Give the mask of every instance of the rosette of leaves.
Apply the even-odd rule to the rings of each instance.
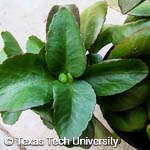
[[[139,59],[147,64],[148,68],[150,67],[150,60],[149,62],[150,56],[150,1],[148,0],[143,1],[119,0],[105,0],[106,4],[111,7],[123,13],[127,13],[128,15],[123,25],[118,25],[104,24],[97,38],[88,51],[93,55],[99,55],[96,53],[101,52],[102,48],[108,44],[112,43],[112,47],[108,51],[104,57],[102,61],[111,61],[115,59],[125,59],[123,60]],[[150,136],[149,124],[150,118],[150,100],[149,96],[150,90],[150,78],[149,74],[144,80],[128,90],[121,93],[116,93],[112,95],[108,96],[104,95],[105,96],[97,96],[97,102],[100,106],[102,108],[103,114],[106,119],[111,126],[112,127],[120,131],[129,133],[130,132],[137,132],[145,134],[145,140],[147,137],[147,142],[149,147],[149,142],[148,140]]]
[[[9,32],[2,32],[2,37],[4,41],[4,47],[1,52],[0,79],[0,109],[2,116],[4,122],[8,124],[14,124],[18,119],[22,111],[30,109],[39,115],[47,127],[51,129],[55,129],[60,138],[68,138],[71,142],[73,137],[75,138],[80,137],[84,138],[87,137],[91,139],[98,138],[105,138],[113,136],[93,114],[95,106],[99,101],[96,102],[96,97],[104,97],[113,95],[123,93],[141,83],[148,75],[149,70],[147,64],[138,58],[132,59],[125,59],[123,58],[107,60],[103,60],[101,56],[97,53],[101,47],[110,42],[112,39],[110,26],[105,28],[104,24],[107,11],[107,5],[103,2],[97,2],[89,7],[80,15],[76,6],[72,4],[71,5],[61,6],[57,5],[52,8],[48,16],[46,27],[46,35],[47,41],[43,42],[35,36],[31,36],[27,42],[26,54],[24,53],[15,39]],[[88,149],[91,145],[88,146],[78,145]],[[71,144],[66,146],[72,147],[74,145]]]

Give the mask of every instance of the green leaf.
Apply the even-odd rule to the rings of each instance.
[[[116,31],[114,30],[118,28],[118,25],[105,24],[103,27],[102,31],[100,32],[97,39],[93,45],[91,46],[90,51],[94,53],[96,53],[102,48],[108,44],[112,43],[113,39],[112,38],[113,32]]]
[[[51,24],[52,20],[54,16],[55,14],[56,16],[56,14],[59,10],[61,6],[57,5],[53,6],[48,15],[46,26],[46,33],[48,33],[50,24]]]
[[[71,84],[73,85],[67,84],[63,84],[57,81],[56,81],[53,88],[54,94],[54,118],[56,126],[56,130],[61,139],[65,137],[72,141],[73,136],[75,139],[81,135],[83,131],[87,128],[88,122],[91,120],[94,109],[96,102],[96,96],[93,89],[92,88],[87,82],[83,81],[75,81]]]
[[[19,55],[12,58],[7,59],[1,66],[0,64],[0,111],[7,111],[11,112],[18,111],[42,105],[46,103],[48,103],[52,101],[52,85],[51,83],[53,79],[50,75],[48,71],[48,69],[46,65],[45,59],[41,56],[33,54],[27,54],[23,55]]]
[[[141,4],[139,5],[128,13],[129,15],[136,16],[141,16],[150,17],[150,0],[147,0],[145,1]],[[118,0],[104,0],[107,4],[108,6],[120,12],[121,11],[118,4]]]
[[[94,140],[94,128],[92,122],[93,121],[90,121],[86,129],[86,131],[85,129],[80,137],[80,139],[87,139],[87,138],[92,140],[93,138]],[[92,145],[93,144],[89,145],[91,144],[86,145],[83,144],[79,146],[85,149],[89,149]]]
[[[101,63],[91,66],[89,66],[85,72],[84,77],[84,79],[90,83],[94,89],[97,95],[101,96],[105,96],[112,95],[123,92],[129,89],[135,85],[140,82],[147,76],[148,72],[148,68],[145,63],[144,63],[140,60],[136,60],[132,59],[134,60],[116,60],[104,61]]]
[[[130,23],[120,26],[116,27],[114,31],[113,32],[112,39],[113,37],[113,45],[117,45],[118,44],[127,38],[134,33],[140,30],[145,28],[150,27],[150,20],[148,19],[144,19],[134,22]]]
[[[103,59],[101,55],[99,54],[89,54],[87,55],[88,63],[91,65],[96,64],[102,62]]]
[[[97,101],[105,110],[110,111],[123,111],[131,109],[136,107],[140,105],[146,101],[148,96],[149,96],[149,92],[150,90],[149,86],[149,82],[146,80],[141,83],[140,83],[127,91],[123,93],[114,95],[115,96],[100,97],[99,96]]]
[[[150,55],[150,50],[149,52],[150,46],[149,47],[150,39],[150,28],[145,28],[143,29],[138,31],[134,33],[123,41],[112,50],[108,58],[110,59],[117,58],[133,58],[148,59],[149,61]]]
[[[46,104],[45,105],[33,108],[32,107],[32,111],[39,115],[40,115],[41,119],[42,117],[43,119],[48,121],[49,123],[54,124],[53,121],[53,115],[52,108],[50,107],[52,107],[50,103]]]
[[[92,120],[94,128],[94,138],[97,139],[107,139],[109,137],[113,137],[110,131],[105,127],[104,126],[96,117],[93,117]]]
[[[7,58],[7,56],[3,48],[0,52],[0,64],[4,63],[2,62],[5,61]]]
[[[134,9],[129,13],[130,15],[137,16],[141,16],[150,17],[150,0],[147,0],[145,1]]]
[[[80,28],[80,16],[78,7],[74,4],[68,4],[63,7],[65,7],[72,13],[76,20]]]
[[[119,5],[123,14],[125,14],[129,12],[130,11],[143,2],[145,1],[143,0],[119,0]]]
[[[35,36],[30,36],[27,42],[26,47],[26,52],[29,53],[37,54],[41,53],[41,50],[42,52],[44,48],[45,50],[45,43],[43,42]]]
[[[41,117],[41,119],[44,125],[49,129],[54,129],[55,128],[53,124],[45,119]]]
[[[109,112],[105,114],[104,115],[104,116],[108,122],[112,127],[121,131],[128,132],[132,132],[143,129],[146,125],[147,119],[146,113],[144,109],[140,107],[138,107],[127,111],[121,112]]]
[[[23,52],[20,47],[16,40],[11,34],[12,33],[10,33],[6,31],[1,33],[4,43],[4,50],[7,56],[9,57],[14,56],[20,54],[24,53]]]
[[[104,23],[107,12],[107,7],[105,3],[101,1],[102,2],[97,2],[92,5],[85,10],[81,15],[81,32],[85,45],[86,49],[89,49],[92,44],[94,43],[97,38],[99,33],[100,33]]]
[[[87,138],[91,140],[94,139],[94,130],[92,121],[90,121],[86,129],[87,130],[84,130],[82,134],[79,138],[82,139],[87,139]],[[93,145],[88,143],[88,145],[86,145],[83,143],[78,144],[78,145],[73,145],[73,142],[70,142],[70,145],[64,145],[69,148],[76,147],[81,147],[85,149],[88,149]],[[75,142],[77,144],[78,142],[76,139]]]
[[[142,19],[149,19],[149,17],[147,17],[135,16],[127,15],[129,16],[125,19],[124,24],[131,23],[131,22],[135,22]]]
[[[4,123],[10,125],[12,125],[16,123],[16,120],[17,122],[21,114],[21,111],[18,112],[11,113],[7,112],[2,112],[1,115],[2,118]]]
[[[64,7],[68,9],[74,16],[79,26],[80,26],[80,20],[79,11],[75,4],[68,4],[63,6],[59,5],[55,5],[54,8],[53,6],[49,13],[47,20],[46,29],[46,33],[48,33],[50,24],[51,24],[53,18],[60,9]]]
[[[21,114],[21,112],[10,113],[8,112],[2,112],[1,115],[2,118],[4,123],[10,125],[12,125],[16,123],[16,120],[17,122]],[[0,64],[1,64],[8,58],[3,48],[0,52]]]
[[[52,106],[52,102],[50,103],[48,103],[42,106],[39,106],[31,109],[32,111],[39,115],[43,123],[47,128],[52,129],[54,128],[53,115]]]
[[[58,75],[61,73],[71,73],[73,77],[78,77],[82,75],[86,67],[86,60],[85,49],[83,45],[83,41],[80,35],[80,32],[77,24],[74,18],[70,12],[65,8],[62,8],[55,16],[51,24],[49,33],[48,34],[48,40],[46,46],[46,57],[48,65],[50,72],[54,75]]]

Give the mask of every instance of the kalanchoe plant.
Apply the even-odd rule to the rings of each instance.
[[[139,23],[133,26],[129,24],[121,26],[115,25],[104,25],[105,19],[107,12],[107,5],[103,2],[97,2],[89,7],[79,16],[79,12],[76,6],[72,4],[71,5],[61,6],[57,5],[52,8],[48,16],[46,28],[46,43],[43,42],[35,36],[31,36],[27,42],[26,54],[25,52],[24,54],[19,45],[14,38],[9,32],[2,32],[2,37],[4,41],[4,47],[1,52],[0,79],[0,109],[2,116],[4,122],[8,124],[14,124],[18,119],[23,110],[30,109],[39,115],[46,126],[51,129],[55,129],[59,137],[62,138],[67,137],[71,142],[73,138],[77,139],[77,137],[88,138],[92,139],[97,138],[116,137],[107,130],[93,114],[96,103],[100,104],[104,98],[106,103],[110,96],[118,95],[118,102],[121,96],[129,103],[124,97],[126,92],[134,98],[133,94],[136,89],[140,94],[140,88],[146,87],[145,93],[134,99],[139,104],[132,103],[125,108],[122,106],[121,110],[127,110],[139,105],[144,101],[144,97],[147,93],[147,82],[146,82],[149,70],[147,65],[141,60],[141,53],[148,57],[146,44],[149,33],[149,28],[140,30],[143,26],[148,26],[146,21]],[[137,108],[127,113],[132,117],[134,117],[134,113],[139,113],[142,119],[139,125],[135,125],[136,122],[131,122],[131,130],[140,129],[145,125],[145,111],[141,108]],[[111,42],[115,45],[117,45],[108,57],[109,58],[114,58],[116,59],[105,60],[97,53],[101,48]],[[119,42],[137,30],[139,30],[136,34],[140,35],[144,38],[144,43],[139,50],[137,46],[140,38],[140,36],[132,36],[128,39],[130,44],[129,45],[124,42],[120,45]],[[111,120],[121,120],[117,113]],[[112,105],[113,109],[121,109],[110,104],[108,100],[108,107]],[[133,55],[136,53],[138,57],[127,57]],[[129,29],[132,29],[126,35],[125,32]],[[85,148],[89,148],[90,146],[85,146],[81,145]],[[72,144],[66,146],[72,147]],[[133,48],[134,52],[130,52]],[[143,100],[139,100],[141,96]]]

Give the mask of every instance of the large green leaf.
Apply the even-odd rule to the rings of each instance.
[[[0,111],[9,111],[11,112],[18,111],[45,104],[45,103],[49,103],[52,99],[52,87],[51,82],[53,78],[50,76],[45,60],[42,56],[40,56],[33,54],[27,54],[23,55],[19,55],[12,58],[7,59],[1,66],[0,64]]]
[[[57,75],[64,72],[65,73],[71,73],[73,77],[78,77],[82,75],[86,67],[86,62],[85,49],[83,45],[83,41],[80,35],[80,32],[77,24],[74,17],[72,15],[66,8],[61,8],[60,10],[55,16],[51,24],[49,33],[48,34],[48,40],[46,46],[46,57],[49,69],[52,74]]]
[[[145,0],[119,0],[118,3],[119,1],[119,5],[123,14],[126,14],[127,13],[140,4]]]
[[[150,20],[148,19],[144,19],[134,22],[130,23],[120,26],[116,27],[114,31],[113,32],[112,38],[113,40],[113,45],[116,45],[123,41],[123,40],[127,38],[132,34],[140,30],[145,28],[150,27]]]
[[[4,63],[2,62],[5,61],[7,58],[7,56],[3,48],[0,52],[0,64]]]
[[[6,31],[4,32],[1,33],[1,34],[4,41],[4,50],[8,57],[13,56],[20,54],[22,54],[23,53],[19,45],[16,40],[11,34],[12,33],[10,33]]]
[[[109,112],[104,114],[104,116],[108,122],[112,127],[121,131],[128,132],[132,132],[137,131],[144,128],[146,126],[147,118],[146,113],[144,109],[140,107],[138,107],[127,111],[119,112]]]
[[[85,10],[81,15],[81,32],[85,45],[86,49],[89,49],[92,44],[94,43],[97,38],[99,33],[100,33],[104,23],[107,12],[107,7],[105,3],[101,1],[99,2],[97,2],[92,5]]]
[[[29,53],[37,54],[42,53],[43,50],[44,52],[45,48],[45,43],[39,39],[35,36],[30,36],[27,42],[26,47],[26,52]]]
[[[81,135],[83,131],[87,128],[88,122],[91,120],[94,109],[96,102],[96,96],[93,89],[92,88],[87,82],[83,81],[79,80],[81,81],[74,81],[72,85],[68,84],[64,84],[57,81],[55,82],[54,83],[53,92],[54,90],[54,117],[56,126],[56,130],[61,139],[65,137],[72,141],[73,136],[75,139]]]
[[[52,108],[50,107],[52,107],[50,103],[46,104],[45,105],[33,108],[32,107],[32,111],[39,115],[40,115],[40,117],[46,120],[53,125],[53,115]]]
[[[104,61],[98,64],[91,66],[89,66],[85,72],[84,77],[84,79],[90,83],[94,89],[97,95],[101,96],[105,96],[112,95],[123,92],[129,89],[135,85],[136,84],[140,82],[147,76],[148,72],[148,67],[140,60],[136,60],[132,59],[134,60],[116,60]]]
[[[149,47],[150,39],[150,28],[145,28],[143,29],[138,31],[134,33],[123,41],[112,50],[108,58],[110,59],[117,58],[132,58],[149,59],[150,57],[150,50],[149,52],[150,46]]]
[[[147,0],[141,4],[131,11],[129,14],[135,16],[141,16],[150,17],[150,0]]]
[[[4,123],[7,124],[12,125],[16,123],[16,120],[17,122],[21,114],[21,112],[10,113],[8,112],[2,112],[1,115],[2,118]],[[1,64],[8,58],[3,48],[0,52],[0,64]]]
[[[74,16],[80,27],[80,20],[79,11],[75,4],[66,4],[68,5],[60,6],[62,5],[57,5],[53,6],[49,13],[47,20],[46,27],[46,33],[48,33],[49,29],[49,27],[55,14],[63,7],[66,7]]]
[[[140,105],[147,100],[147,98],[149,95],[150,89],[149,84],[150,83],[146,80],[141,83],[140,83],[134,87],[127,91],[123,93],[114,95],[115,96],[99,97],[98,98],[98,102],[105,110],[110,111],[123,111],[134,108]]]
[[[2,112],[1,115],[2,118],[4,123],[10,125],[12,125],[16,123],[16,120],[17,122],[21,114],[21,111],[18,112],[11,113],[7,112]]]
[[[118,25],[105,24],[103,27],[102,31],[100,32],[97,39],[93,45],[91,46],[90,51],[94,53],[96,53],[102,48],[108,44],[112,43],[113,39],[112,37],[113,33],[115,30],[116,29],[120,26]]]

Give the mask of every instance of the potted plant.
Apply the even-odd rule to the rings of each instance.
[[[144,44],[142,50],[138,48],[140,41],[148,42],[149,31],[145,24],[141,31],[139,27],[125,35],[127,27],[115,25],[104,25],[107,12],[107,7],[106,3],[99,1],[89,7],[80,15],[77,7],[73,4],[62,6],[57,5],[52,8],[47,18],[46,31],[47,42],[44,42],[34,36],[29,37],[27,44],[26,53],[24,53],[15,39],[8,31],[2,32],[2,37],[4,41],[4,47],[0,55],[1,59],[0,72],[0,111],[4,122],[8,124],[14,124],[19,118],[22,111],[30,109],[39,115],[46,126],[50,129],[55,129],[58,135],[62,139],[66,138],[71,142],[63,144],[68,147],[79,146],[89,149],[92,143],[84,144],[79,143],[75,145],[75,141],[79,138],[84,139],[103,139],[112,138],[115,140],[110,145],[115,147],[118,142],[118,138],[115,133],[110,133],[93,114],[95,105],[100,104],[102,108],[104,115],[112,127],[114,127],[109,121],[108,113],[112,114],[113,111],[108,109],[103,102],[107,102],[107,100],[102,100],[118,95],[124,95],[127,91],[130,95],[130,91],[138,91],[140,94],[139,98],[134,98],[136,102],[128,105],[126,101],[124,102],[127,106],[122,109],[131,109],[142,104],[147,97],[149,92],[148,79],[149,71],[148,58],[148,54],[145,49]],[[147,118],[145,109],[137,107],[132,114],[133,121],[131,121],[132,128],[139,130],[145,127]],[[104,59],[98,53],[101,48],[113,41],[115,48],[108,53]],[[133,36],[129,42],[121,47],[122,51],[117,50],[119,46],[115,46],[131,34],[136,30],[140,30],[137,35],[142,34],[141,36]],[[127,51],[125,57],[119,56]],[[136,118],[140,116],[140,123]],[[119,118],[117,118],[118,122],[123,121]],[[118,37],[118,31],[122,36]],[[142,37],[142,40],[134,39]],[[135,55],[128,58],[128,55]],[[107,105],[112,105],[109,101]],[[118,107],[120,105],[118,101]],[[116,60],[116,55],[118,56]]]

